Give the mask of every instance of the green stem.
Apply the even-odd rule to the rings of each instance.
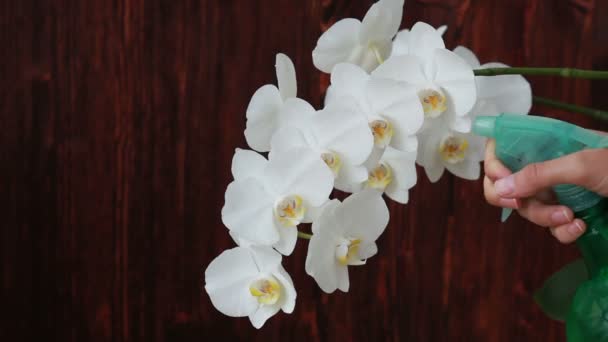
[[[536,96],[534,96],[533,99],[534,103],[568,111],[587,115],[599,120],[608,121],[608,112],[596,109],[579,106],[572,104],[561,102],[554,100]]]
[[[479,76],[515,75],[547,76],[558,76],[568,78],[599,79],[608,79],[608,71],[585,70],[570,68],[548,68],[526,67],[506,67],[504,68],[494,68],[478,69],[474,70],[474,75]]]
[[[310,240],[312,238],[312,234],[308,234],[300,231],[298,231],[298,237],[304,239]]]

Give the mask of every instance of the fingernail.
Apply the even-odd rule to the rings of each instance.
[[[514,176],[510,175],[495,182],[495,189],[498,195],[502,197],[510,194],[513,193],[515,185],[514,182]]]
[[[501,198],[500,201],[500,206],[504,208],[520,209],[519,208],[519,204],[517,200],[518,199],[507,199]]]
[[[565,224],[569,222],[570,222],[570,218],[565,210],[562,210],[564,209],[553,212],[551,215],[551,220],[554,224],[558,225]]]
[[[576,221],[569,225],[568,225],[567,229],[569,233],[576,236],[581,235],[584,231],[584,229],[581,224],[577,221]]]

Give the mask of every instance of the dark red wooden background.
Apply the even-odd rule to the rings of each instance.
[[[257,332],[246,319],[226,318],[215,310],[203,289],[203,268],[224,249],[233,245],[221,223],[220,212],[234,148],[246,146],[243,135],[245,109],[252,93],[262,84],[274,82],[274,54],[284,52],[294,59],[299,78],[299,95],[319,107],[327,81],[312,65],[311,52],[321,32],[340,17],[362,17],[372,1],[118,0],[1,0],[0,9],[0,195],[1,254],[0,341],[135,341],[274,340],[563,341],[563,326],[544,317],[534,304],[530,294],[557,268],[576,256],[575,248],[558,245],[545,230],[513,217],[506,225],[498,223],[499,210],[484,204],[481,183],[445,177],[437,184],[430,184],[422,174],[407,206],[390,203],[392,222],[379,243],[379,254],[364,267],[351,269],[351,292],[324,295],[304,272],[306,241],[283,263],[294,279],[299,294],[293,315],[278,314]],[[450,48],[463,43],[477,52],[482,61],[498,61],[521,66],[564,66],[608,69],[608,0],[406,0],[405,26],[420,20],[450,26],[445,38]],[[543,78],[532,78],[536,94],[608,109],[607,83]],[[608,127],[583,117],[534,107],[535,113],[543,112],[600,130]]]

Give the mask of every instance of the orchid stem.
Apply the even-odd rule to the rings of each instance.
[[[312,238],[312,234],[308,234],[300,231],[298,231],[298,237],[304,239],[310,240]]]
[[[550,76],[558,76],[568,78],[599,79],[608,79],[608,71],[585,70],[570,68],[548,68],[526,67],[505,67],[503,68],[497,68],[475,69],[473,73],[477,76],[487,76],[510,75]]]
[[[533,103],[543,105],[554,108],[561,109],[572,112],[584,114],[599,120],[608,121],[608,112],[596,109],[575,105],[537,96],[533,96]]]

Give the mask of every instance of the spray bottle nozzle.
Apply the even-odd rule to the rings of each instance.
[[[480,136],[490,137],[494,137],[495,134],[494,129],[495,129],[496,117],[488,116],[482,116],[477,118],[474,122],[473,127],[473,132]]]

